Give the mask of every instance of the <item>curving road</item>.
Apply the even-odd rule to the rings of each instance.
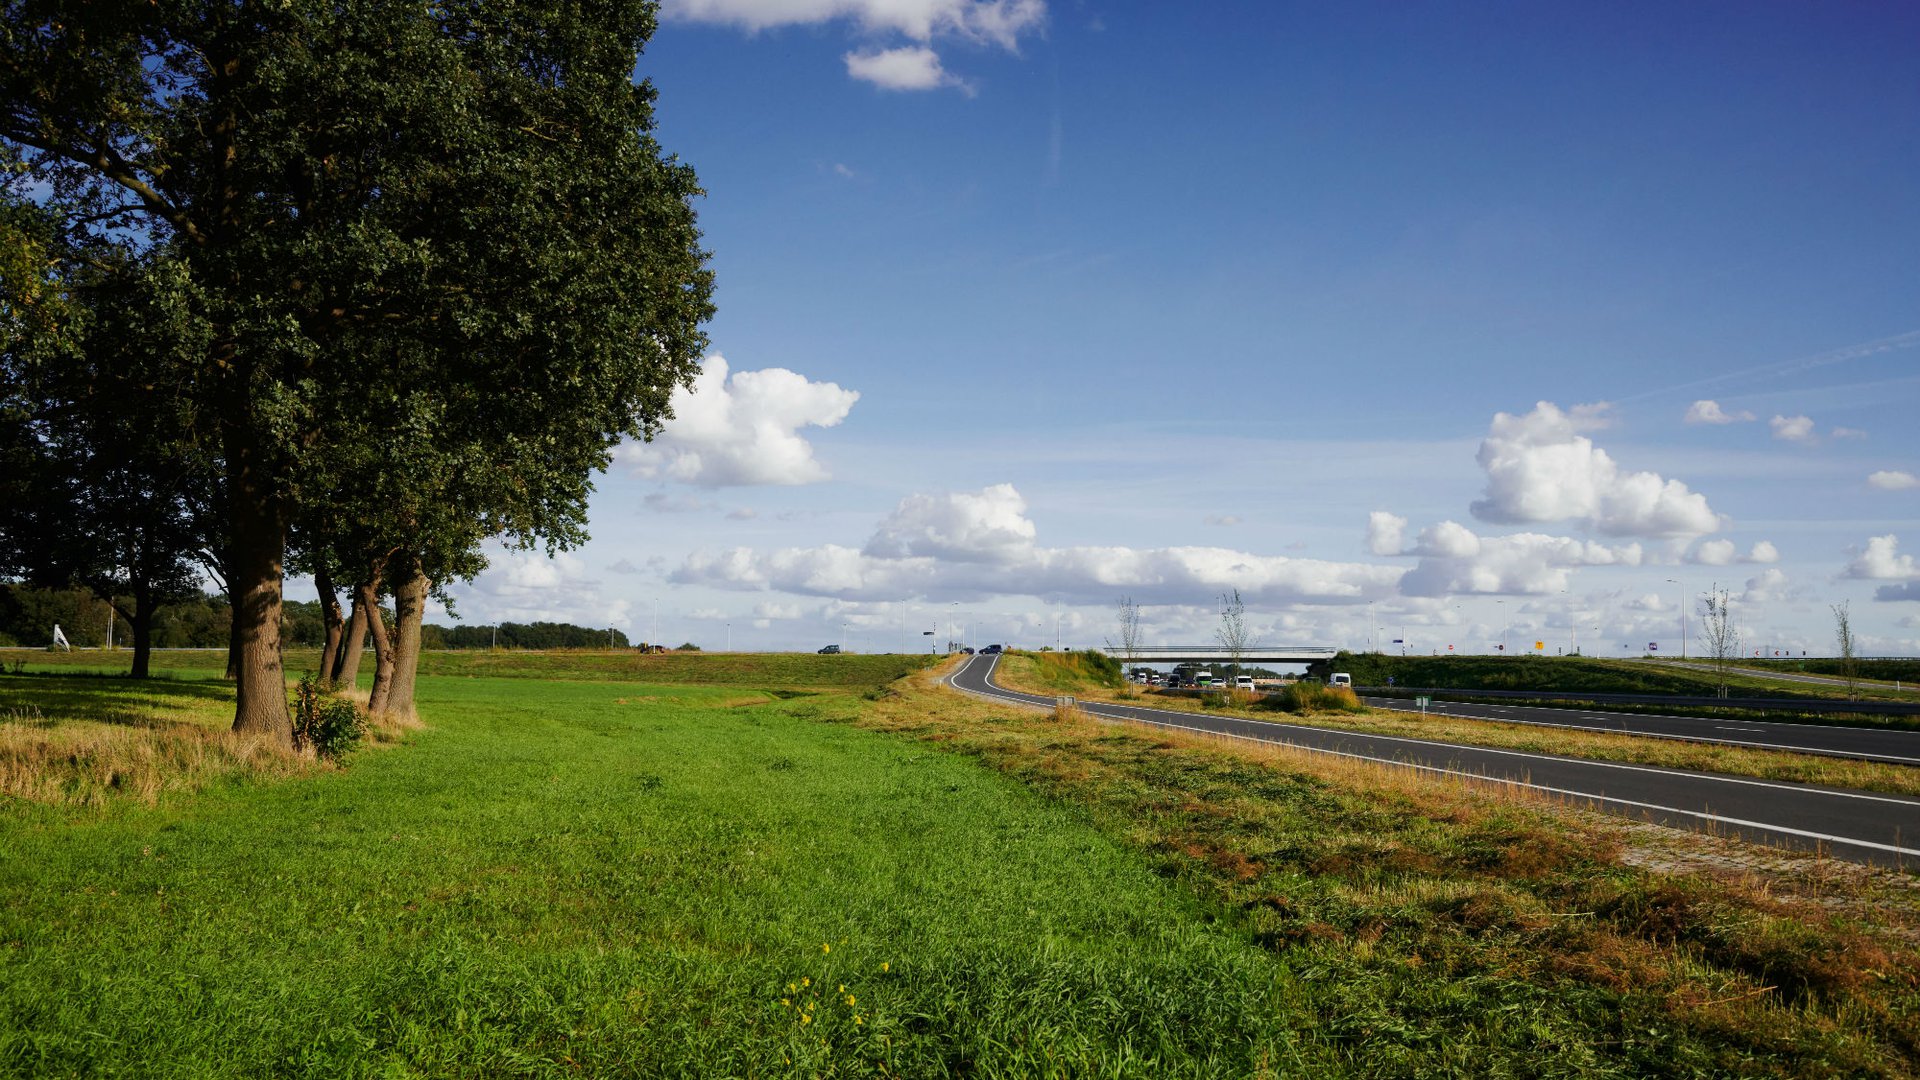
[[[1920,731],[1821,724],[1765,722],[1713,718],[1624,713],[1591,709],[1435,701],[1427,708],[1430,713],[1458,717],[1775,750],[1920,766]],[[1406,712],[1420,712],[1407,698],[1361,698],[1370,707]]]
[[[1920,799],[1813,786],[1429,741],[1081,700],[1080,709],[1102,718],[1277,744],[1467,778],[1490,779],[1558,796],[1571,802],[1619,814],[1799,850],[1819,850],[1857,862],[1920,867]],[[1012,705],[1051,707],[1054,699],[1007,690],[991,682],[998,655],[973,656],[946,680],[956,690]]]

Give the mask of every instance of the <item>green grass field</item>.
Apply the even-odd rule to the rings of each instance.
[[[1617,861],[1617,841],[1544,811],[1384,772],[1008,711],[903,680],[878,693],[828,656],[765,661],[742,686],[708,686],[684,664],[651,683],[614,681],[590,658],[548,669],[577,679],[430,674],[420,684],[428,730],[292,773],[219,773],[155,799],[0,800],[0,1073],[15,1076],[1384,1076],[1905,1075],[1917,1065],[1914,949],[1875,927],[1915,928],[1885,901],[1831,911],[1746,887],[1652,876]],[[172,687],[68,676],[0,676],[0,710],[38,710],[36,733],[96,722],[155,733],[219,725],[218,681]]]

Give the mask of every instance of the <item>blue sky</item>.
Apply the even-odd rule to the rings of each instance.
[[[966,623],[974,639],[1100,644],[1121,595],[1142,600],[1152,641],[1209,642],[1221,591],[1239,588],[1262,640],[1365,647],[1375,621],[1416,651],[1483,652],[1496,642],[1604,652],[1678,651],[1680,597],[1727,586],[1751,649],[1831,650],[1831,604],[1845,601],[1870,652],[1920,652],[1920,437],[1912,420],[1920,395],[1919,10],[1907,5],[1109,4],[1061,0],[676,0],[639,68],[659,88],[660,141],[696,168],[708,193],[698,208],[719,283],[708,375],[656,445],[625,448],[595,498],[591,544],[556,561],[507,555],[455,596],[464,621],[558,617],[717,648],[818,647],[896,648],[939,620]]]

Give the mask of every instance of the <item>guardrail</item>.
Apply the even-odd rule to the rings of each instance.
[[[1137,646],[1130,650],[1123,648],[1107,648],[1096,650],[1114,659],[1125,662],[1177,662],[1191,660],[1226,663],[1234,662],[1236,658],[1231,652],[1218,646]],[[1333,659],[1340,651],[1332,647],[1302,646],[1250,646],[1239,651],[1238,663],[1272,662],[1301,663]]]

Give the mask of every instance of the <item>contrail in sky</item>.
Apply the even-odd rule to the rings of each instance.
[[[1621,401],[1635,401],[1679,392],[1724,386],[1735,381],[1753,382],[1784,377],[1788,375],[1920,345],[1920,329],[1885,338],[1844,347],[1826,352],[1738,371],[1625,397]]]

